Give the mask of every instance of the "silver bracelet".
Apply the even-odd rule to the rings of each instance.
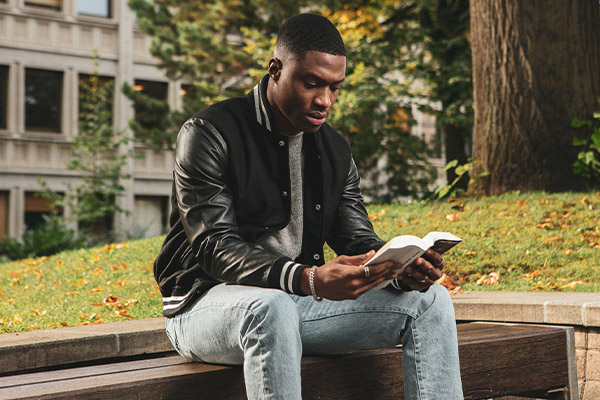
[[[318,296],[315,288],[314,281],[314,276],[315,272],[318,267],[316,266],[312,266],[312,267],[309,274],[309,284],[312,296],[313,297],[315,301],[319,302],[323,300],[323,298]]]

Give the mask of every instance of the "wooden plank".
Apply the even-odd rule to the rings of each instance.
[[[0,398],[77,399],[81,398],[92,399],[190,399],[194,398],[227,399],[246,398],[242,370],[238,367],[228,367],[186,362],[178,356],[162,358],[61,371],[0,378]],[[488,324],[462,324],[458,326],[462,377],[466,399],[479,399],[563,387],[568,385],[566,337],[564,330],[544,327]],[[401,349],[379,349],[353,353],[345,356],[305,357],[302,364],[303,384],[303,398],[327,400],[342,399],[403,399]],[[19,383],[8,384],[5,378],[17,379]]]

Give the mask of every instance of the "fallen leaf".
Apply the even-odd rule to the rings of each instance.
[[[452,297],[456,295],[464,292],[464,290],[460,287],[456,287],[449,292],[450,296]]]
[[[451,277],[444,273],[443,274],[443,275],[435,282],[445,287],[447,288],[445,289],[451,290],[455,288],[456,287],[455,283],[452,279]]]
[[[525,278],[532,279],[540,275],[541,273],[541,271],[539,270],[534,270],[533,272],[524,274],[523,275]]]
[[[561,241],[562,241],[562,238],[559,236],[553,236],[555,237],[546,238],[544,242],[545,242],[546,245],[548,245],[554,242]]]
[[[36,326],[28,326],[24,328],[27,330],[37,330],[41,329],[40,327]]]
[[[477,252],[476,251],[468,250],[464,253],[466,254],[464,255],[469,257],[477,254]]]
[[[47,313],[47,311],[42,309],[30,308],[31,311],[41,316]]]
[[[118,271],[119,269],[118,267],[111,264],[110,266],[112,270],[113,271]]]
[[[125,285],[126,284],[126,280],[121,280],[123,281],[117,282],[112,286],[116,288],[117,287],[121,287]]]
[[[56,260],[55,265],[58,266],[63,265],[63,261],[61,260]]]
[[[71,292],[65,292],[65,295],[69,295],[68,296],[72,295],[76,295],[80,293],[79,291],[73,291]]]
[[[38,271],[37,271],[33,274],[35,274],[35,278],[36,280],[40,280],[43,276],[43,273]]]
[[[571,254],[573,250],[572,249],[568,249],[563,252],[567,255],[570,255]]]
[[[563,289],[575,289],[577,284],[584,284],[586,283],[580,280],[576,280],[562,286],[560,287]]]
[[[521,207],[525,205],[526,204],[525,200],[521,200],[523,199],[519,200],[516,203],[517,206]]]
[[[99,293],[104,291],[106,289],[102,287],[95,287],[97,288],[90,289],[89,292],[94,294],[95,293]]]
[[[448,214],[450,215],[446,215],[446,219],[447,219],[452,222],[454,222],[462,219],[462,217],[458,214]]]
[[[119,261],[119,265],[124,269],[128,268],[127,267],[126,264],[122,263],[124,262]]]
[[[98,267],[93,270],[94,277],[95,276],[97,277],[102,273],[103,269],[102,267]]]
[[[483,275],[477,280],[476,285],[494,285],[498,284],[499,278],[499,273],[497,272],[491,272],[491,273]]]

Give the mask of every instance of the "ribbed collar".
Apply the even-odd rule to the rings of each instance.
[[[251,91],[253,99],[255,113],[257,121],[260,125],[264,126],[268,131],[273,132],[273,121],[274,121],[271,109],[267,99],[267,86],[269,78],[267,73]]]

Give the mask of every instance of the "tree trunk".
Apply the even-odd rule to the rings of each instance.
[[[576,158],[576,150],[571,144],[574,132],[570,127],[572,117],[591,119],[592,112],[597,109],[600,92],[600,13],[598,0],[470,0],[475,120],[474,127],[474,173],[487,171],[490,175],[475,182],[473,189],[475,193],[497,194],[512,190],[537,190],[558,191],[582,188],[572,174],[572,164]]]

